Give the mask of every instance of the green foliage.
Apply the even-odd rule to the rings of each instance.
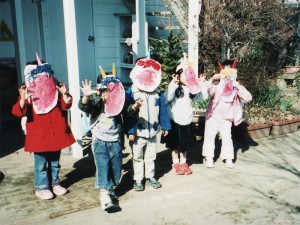
[[[263,87],[258,89],[252,94],[253,96],[253,98],[250,104],[253,105],[260,107],[270,107],[279,106],[281,97],[280,95],[280,91],[279,87],[275,86],[270,86],[272,87]]]
[[[208,98],[208,99],[200,101],[193,102],[193,108],[197,110],[206,110],[210,101],[210,98]]]
[[[162,39],[149,38],[149,42],[151,53],[151,58],[161,63],[162,67],[162,80],[160,85],[160,89],[164,91],[167,87],[169,83],[171,80],[171,75],[175,72],[175,68],[182,55],[184,51],[183,48],[182,41],[179,35],[174,36],[172,32],[171,31],[168,37],[168,40]]]
[[[286,98],[282,98],[280,99],[280,103],[279,107],[282,112],[286,111],[292,108],[293,102],[292,100],[284,99]]]
[[[285,98],[282,98],[279,87],[275,86],[265,87],[257,89],[252,95],[253,97],[252,101],[244,106],[244,118],[247,124],[251,125],[256,124],[269,123],[270,119],[275,117],[282,116],[284,117],[288,115],[297,115],[296,111],[292,109],[293,101]]]
[[[296,80],[295,79],[295,83],[297,90],[297,94],[299,98],[300,95],[300,79],[298,76]]]

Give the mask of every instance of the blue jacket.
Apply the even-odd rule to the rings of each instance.
[[[160,130],[170,130],[171,128],[170,119],[167,111],[167,107],[165,99],[163,95],[157,90],[150,93],[142,91],[133,86],[126,91],[126,101],[129,106],[127,112],[127,117],[125,121],[128,132],[128,134],[135,134],[140,137],[150,138],[156,135]],[[132,108],[133,104],[140,99],[143,100],[143,104],[137,111]]]

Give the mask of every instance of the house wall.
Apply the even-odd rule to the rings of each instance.
[[[116,63],[117,71],[120,63],[119,44],[120,35],[119,28],[119,19],[117,14],[128,13],[130,12],[124,4],[122,0],[94,0],[93,3],[94,26],[95,44],[95,64],[98,71],[98,66],[101,65],[104,69],[107,72],[111,71],[112,63]]]
[[[118,71],[120,71],[119,65],[125,56],[121,54],[120,43],[120,23],[118,14],[130,14],[129,10],[125,5],[123,0],[75,0],[79,63],[80,80],[86,79],[91,79],[94,84],[99,73],[98,65],[101,65],[107,72],[111,70],[112,63],[115,63]],[[52,65],[57,79],[63,82],[68,82],[67,77],[66,49],[65,40],[63,12],[63,5],[61,0],[46,0],[40,1],[41,6],[40,10],[36,1],[28,0],[22,0],[22,8],[24,27],[24,36],[25,46],[20,46],[25,48],[26,62],[34,60],[35,52],[39,53],[41,58]],[[161,28],[169,25],[176,26],[177,24],[173,17],[165,16],[147,16],[149,31],[149,36],[159,38],[167,38],[169,31]],[[161,0],[150,0],[145,1],[146,7],[146,13],[166,11],[170,11]],[[12,30],[12,23],[10,6],[9,1],[0,4],[0,19],[4,18],[8,26]],[[14,42],[0,42],[0,57],[15,57]],[[87,37],[92,34],[96,40],[93,42],[87,42]],[[130,71],[129,67],[126,72]]]
[[[48,63],[52,65],[55,75],[56,79],[62,82],[68,83],[68,78],[66,57],[66,51],[65,36],[64,25],[63,8],[63,4],[61,0],[49,0],[42,2],[43,6],[42,11],[42,18],[43,28],[42,35],[43,37],[45,57]]]
[[[1,2],[0,5],[0,21],[4,20],[6,24],[12,33],[13,33],[13,28],[12,24],[11,11],[10,3],[7,1],[5,2]],[[14,42],[12,41],[0,41],[0,58],[15,57]]]
[[[28,0],[24,0],[26,1],[22,1],[22,6],[23,26],[24,32],[25,46],[21,46],[19,47],[24,47],[26,56],[26,62],[32,61],[35,60],[35,55],[37,51],[39,55],[40,54],[42,60],[43,57],[41,49],[41,37],[39,27],[39,20],[37,4],[32,3],[32,1]],[[22,70],[23,72],[23,67]]]

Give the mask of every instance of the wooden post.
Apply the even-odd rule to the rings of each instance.
[[[189,17],[188,25],[189,23],[188,32],[188,59],[192,61],[194,70],[197,75],[198,73],[198,63],[199,43],[199,34],[200,30],[199,25],[199,17],[201,9],[202,1],[200,0],[189,0],[189,8],[188,19]]]
[[[70,111],[71,113],[71,129],[76,140],[76,143],[72,145],[72,153],[75,158],[79,158],[83,157],[83,152],[81,144],[82,140],[81,128],[80,124],[81,118],[81,113],[77,105],[80,98],[80,88],[78,58],[78,54],[77,39],[76,30],[75,9],[74,0],[63,0],[64,21],[65,29],[66,50],[67,56],[67,64],[69,87],[70,93],[73,97],[73,105]]]

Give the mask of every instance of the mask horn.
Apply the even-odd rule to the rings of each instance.
[[[224,69],[221,63],[219,62],[218,61],[218,66],[220,70],[220,71]]]
[[[112,75],[115,76],[116,76],[116,71],[115,64],[113,62],[112,69]]]
[[[236,68],[237,62],[235,58],[232,66],[232,68]]]
[[[37,52],[36,53],[36,58],[38,65],[42,65],[42,63]]]
[[[105,72],[101,66],[99,66],[99,69],[103,79],[104,78],[106,77],[106,73]]]

